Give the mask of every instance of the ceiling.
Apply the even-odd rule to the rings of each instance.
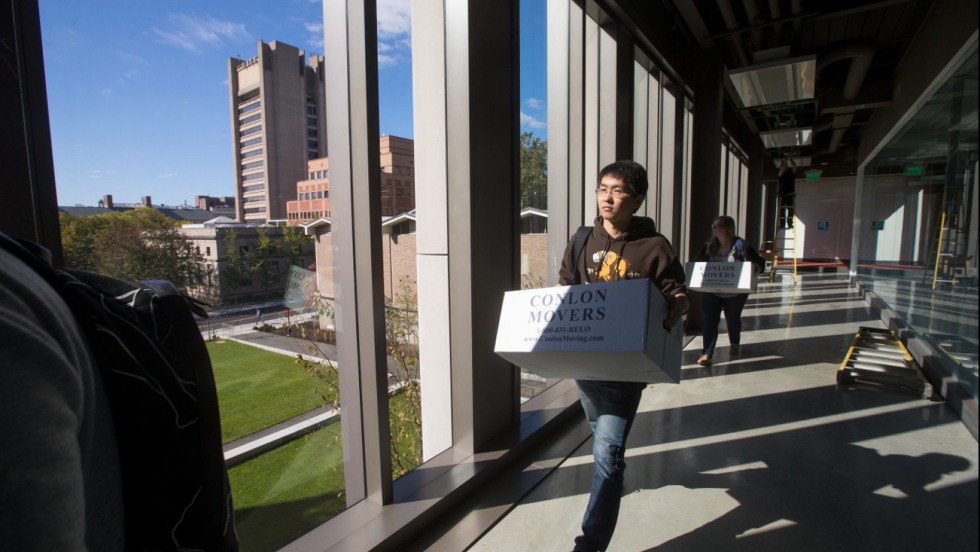
[[[889,104],[894,95],[896,69],[932,3],[928,0],[663,0],[686,28],[691,38],[704,48],[717,47],[722,54],[730,77],[725,79],[728,100],[752,132],[771,139],[766,146],[774,160],[788,154],[800,158],[828,176],[851,174],[856,170],[858,138],[876,109]],[[746,93],[738,78],[747,76],[741,83],[752,81],[755,94]]]

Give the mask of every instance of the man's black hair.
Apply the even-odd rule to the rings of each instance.
[[[647,173],[643,166],[634,161],[628,160],[621,160],[609,164],[600,171],[597,182],[601,183],[602,179],[606,176],[610,176],[623,182],[633,196],[646,196],[649,187]]]

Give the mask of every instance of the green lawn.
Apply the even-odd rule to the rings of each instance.
[[[231,341],[212,341],[207,344],[213,367],[219,402],[222,430],[222,442],[227,443],[323,405],[320,389],[321,384],[290,357]]]
[[[240,539],[242,552],[263,552],[276,550],[326,521],[346,508],[345,497],[341,494],[344,487],[343,459],[339,422],[249,460],[228,470],[235,508],[237,531]]]
[[[343,451],[339,422],[323,428],[228,469],[236,515],[236,524],[243,552],[259,552],[274,551],[328,520],[346,508],[344,490]],[[323,405],[319,380],[310,375],[290,357],[231,341],[207,342],[215,375],[222,421],[222,436],[225,443]],[[389,401],[394,413],[401,409],[405,397],[397,395]],[[413,439],[403,435],[399,448],[409,448]],[[408,466],[408,470],[418,463],[417,459]]]

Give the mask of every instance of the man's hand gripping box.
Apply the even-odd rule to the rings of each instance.
[[[615,282],[522,290],[505,293],[496,339],[495,352],[512,363],[543,377],[647,382],[652,383],[679,383],[684,324],[678,323],[669,331],[663,327],[668,307],[667,301],[648,278]]]

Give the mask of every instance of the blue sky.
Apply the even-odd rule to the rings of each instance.
[[[259,41],[282,41],[311,53],[323,53],[322,0],[148,1],[134,0],[40,0],[40,11],[50,120],[59,205],[95,205],[104,194],[112,194],[116,203],[137,203],[142,195],[151,195],[154,204],[179,205],[193,202],[194,195],[233,196],[233,185],[227,64],[229,57],[253,58]],[[410,0],[378,0],[380,132],[412,139]],[[521,128],[545,139],[546,103],[545,0],[522,0]]]

